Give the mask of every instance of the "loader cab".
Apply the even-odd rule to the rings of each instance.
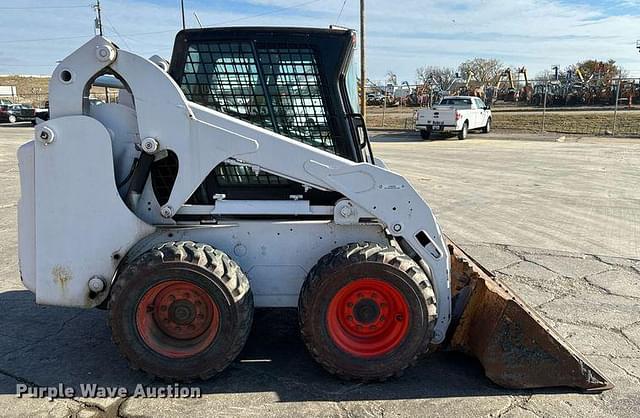
[[[188,100],[280,134],[355,162],[372,161],[371,152],[362,118],[359,114],[355,73],[352,61],[355,44],[355,32],[341,29],[249,28],[207,28],[183,30],[176,37],[169,73],[181,88]],[[306,189],[301,185],[267,172],[256,173],[250,167],[224,163],[215,168],[191,199],[191,204],[211,204],[213,197],[224,195],[227,200],[277,200],[303,197],[315,204],[331,204],[340,197],[335,194]],[[151,174],[156,196],[161,204],[168,198],[177,167],[177,161],[171,156],[155,163]]]

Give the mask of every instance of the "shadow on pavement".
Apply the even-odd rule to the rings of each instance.
[[[457,137],[453,135],[448,135],[434,134],[429,140],[423,140],[418,132],[412,132],[399,131],[395,132],[379,132],[381,133],[369,132],[371,143],[396,143],[419,142],[447,141],[448,140],[458,141]],[[473,140],[473,135],[468,138]]]
[[[203,394],[215,394],[276,392],[281,401],[338,400],[373,400],[484,396],[524,393],[500,388],[485,378],[481,366],[475,360],[459,354],[442,352],[433,354],[408,370],[403,377],[376,384],[362,384],[342,381],[327,374],[308,355],[298,333],[295,310],[265,310],[256,312],[253,331],[248,343],[238,360],[219,376],[209,381],[192,384],[201,388]],[[35,304],[33,295],[27,291],[9,291],[0,294],[0,378],[4,374],[14,379],[0,379],[0,394],[16,394],[15,380],[38,386],[55,386],[59,384],[79,390],[81,384],[94,384],[111,387],[126,387],[131,394],[137,385],[166,386],[164,382],[155,381],[141,372],[130,370],[112,342],[107,324],[105,311],[41,306]]]

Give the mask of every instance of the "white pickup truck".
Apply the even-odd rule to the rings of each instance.
[[[490,108],[478,97],[468,96],[448,96],[443,98],[439,104],[430,109],[422,109],[417,112],[416,126],[416,130],[419,131],[423,139],[429,139],[432,133],[457,133],[458,139],[462,140],[466,139],[469,131],[481,129],[485,133],[489,133],[491,129],[492,116]]]

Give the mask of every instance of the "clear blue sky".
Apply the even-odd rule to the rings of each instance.
[[[640,38],[640,0],[432,0],[367,0],[369,22],[368,37],[368,68],[371,79],[381,80],[389,70],[395,71],[401,80],[414,81],[416,68],[423,65],[456,66],[463,60],[475,57],[495,57],[514,67],[526,66],[532,76],[557,64],[563,67],[584,59],[615,59],[634,76],[640,77],[640,54],[635,48],[636,40]],[[92,0],[0,1],[0,74],[49,74],[58,60],[63,58],[93,34],[93,11],[89,5]],[[189,26],[197,25],[192,12],[197,12],[204,26],[248,25],[325,26],[336,24],[357,28],[359,0],[185,0]],[[175,33],[180,27],[179,0],[102,0],[105,33],[122,47],[147,56],[157,53],[169,58]],[[344,11],[337,19],[344,3]]]

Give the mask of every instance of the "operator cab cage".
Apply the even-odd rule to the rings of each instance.
[[[356,37],[354,31],[342,29],[256,28],[211,28],[182,30],[176,37],[169,73],[181,88],[188,100],[280,134],[356,162],[373,161],[362,117],[358,114],[356,81],[352,61]],[[216,167],[194,194],[188,203],[210,205],[215,197],[223,195],[230,200],[277,200],[301,197],[315,204],[332,204],[342,196],[335,193],[308,189],[299,184],[266,172],[256,173],[251,167],[235,164],[223,163]],[[168,198],[177,172],[178,163],[174,154],[155,162],[151,171],[154,192],[160,204],[164,204]]]

